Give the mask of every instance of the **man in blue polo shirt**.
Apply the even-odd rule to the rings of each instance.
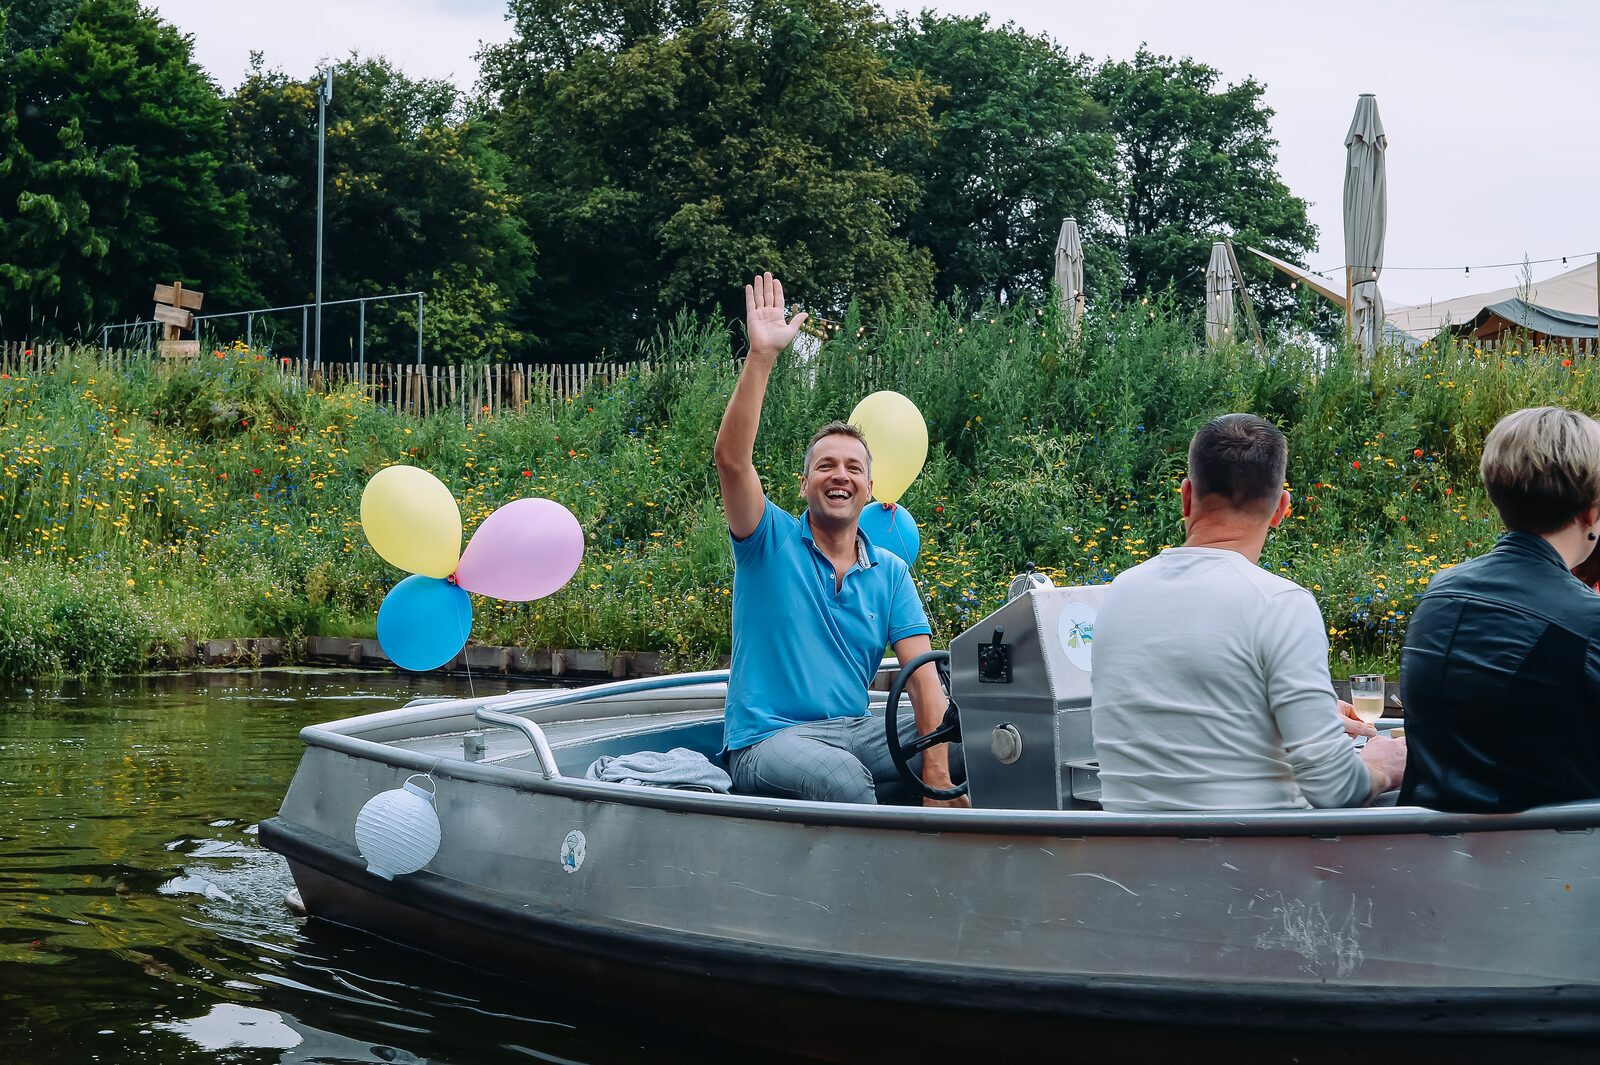
[[[766,386],[778,354],[792,342],[806,314],[786,320],[781,284],[767,272],[746,287],[749,352],[716,440],[715,458],[734,551],[733,656],[725,719],[725,754],[735,788],[741,792],[830,801],[875,803],[876,785],[900,779],[888,752],[882,721],[868,716],[868,688],[887,644],[903,662],[931,648],[930,627],[905,563],[893,553],[876,549],[858,529],[859,514],[871,499],[871,457],[860,429],[842,422],[829,423],[816,434],[805,454],[801,488],[808,509],[796,519],[767,498],[752,458]],[[902,738],[932,731],[941,721],[947,703],[934,670],[923,667],[906,684],[915,715]],[[926,751],[919,773],[929,787],[951,787],[946,747]],[[925,799],[928,805],[968,805],[965,797],[945,803]]]

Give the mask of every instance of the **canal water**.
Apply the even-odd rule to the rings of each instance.
[[[573,1001],[293,916],[282,901],[293,883],[282,859],[259,846],[255,826],[275,812],[301,754],[296,732],[305,725],[395,706],[416,695],[466,695],[466,680],[372,674],[267,671],[140,678],[103,685],[0,689],[0,1061],[7,1065],[43,1063],[311,1063],[690,1062],[752,1060],[751,1053],[630,1016],[622,1005]],[[504,691],[507,684],[478,678],[477,694]]]

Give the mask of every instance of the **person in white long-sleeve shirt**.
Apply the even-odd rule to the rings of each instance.
[[[1375,736],[1358,753],[1349,736],[1374,733],[1335,697],[1329,673],[1327,633],[1318,606],[1308,590],[1257,565],[1266,537],[1288,514],[1290,498],[1284,487],[1287,445],[1278,428],[1254,415],[1232,413],[1202,426],[1190,445],[1188,477],[1180,485],[1186,541],[1117,576],[1107,593],[1095,629],[1092,718],[1104,809],[1122,812],[1256,810],[1361,806],[1399,785],[1405,766],[1405,741]]]

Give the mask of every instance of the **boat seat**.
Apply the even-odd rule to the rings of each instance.
[[[646,751],[662,752],[681,747],[694,751],[719,764],[722,736],[722,720],[718,718],[663,727],[658,723],[641,723],[640,727],[616,731],[567,742],[552,738],[551,746],[557,762],[557,767],[564,776],[583,777],[591,764],[600,757],[625,755]]]

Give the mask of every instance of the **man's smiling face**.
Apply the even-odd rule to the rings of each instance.
[[[835,524],[842,524],[854,520],[870,500],[872,487],[867,449],[861,441],[845,434],[834,434],[822,438],[814,446],[811,457],[811,464],[802,481],[801,490],[813,517]]]

